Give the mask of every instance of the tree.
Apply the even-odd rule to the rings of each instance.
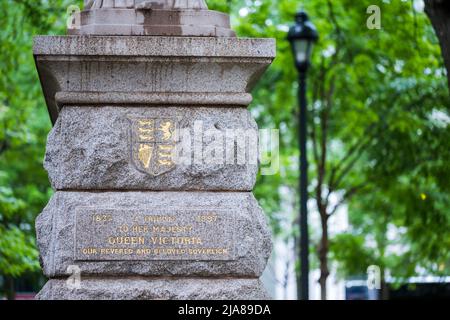
[[[65,9],[71,1],[46,1],[24,0],[5,0],[0,2],[0,18],[2,31],[0,35],[0,198],[0,273],[5,281],[4,289],[6,296],[10,299],[14,298],[14,280],[28,272],[39,271],[38,252],[35,244],[34,219],[46,204],[51,194],[47,176],[42,165],[44,154],[46,137],[50,127],[50,121],[48,117],[32,55],[32,35],[54,32],[63,33],[65,25]]]
[[[411,2],[392,2],[388,4],[380,1],[339,1],[318,0],[308,2],[305,7],[320,31],[321,39],[315,54],[311,79],[312,83],[310,119],[310,174],[313,178],[310,187],[310,196],[315,202],[322,226],[317,243],[317,256],[321,271],[320,283],[322,290],[322,298],[326,298],[326,284],[329,273],[329,246],[345,248],[345,242],[340,246],[339,237],[330,243],[328,225],[341,205],[349,205],[352,213],[369,193],[375,202],[385,198],[385,185],[392,186],[389,193],[398,201],[387,204],[390,210],[397,213],[401,225],[411,228],[411,237],[402,238],[417,255],[421,255],[423,263],[410,261],[410,271],[433,260],[436,255],[415,244],[426,241],[419,232],[412,232],[413,226],[405,223],[409,218],[420,214],[412,207],[397,211],[403,205],[401,185],[397,182],[400,172],[385,176],[374,173],[372,166],[385,158],[394,166],[408,163],[406,177],[420,169],[418,162],[409,163],[404,153],[392,152],[396,147],[386,150],[385,142],[412,147],[432,142],[434,146],[447,144],[446,127],[430,135],[416,137],[413,145],[409,140],[420,128],[424,133],[431,123],[429,119],[434,112],[448,114],[448,92],[443,84],[445,79],[435,35],[425,15],[414,9]],[[284,215],[290,217],[298,210],[294,206],[291,213],[280,212],[279,202],[284,200],[286,187],[290,189],[290,194],[295,194],[298,176],[296,160],[298,154],[295,130],[297,115],[295,73],[289,46],[285,39],[286,25],[292,22],[297,2],[286,0],[277,2],[265,1],[250,4],[233,0],[231,12],[240,12],[232,18],[240,36],[275,37],[278,43],[277,58],[255,92],[255,100],[251,108],[257,116],[260,126],[280,128],[282,169],[280,176],[260,177],[256,193],[269,213],[273,225],[279,225]],[[366,8],[374,4],[380,5],[382,14],[383,30],[370,30],[366,28]],[[381,227],[370,233],[380,239],[386,235],[382,226],[389,218],[377,220]],[[441,166],[437,171],[429,174],[434,177],[449,177],[449,167]],[[447,221],[448,213],[437,210],[438,222]],[[433,245],[441,253],[447,248],[436,240]],[[378,206],[370,209],[379,216],[385,208]],[[436,229],[441,237],[447,233],[435,223]],[[419,189],[426,186],[426,181],[416,179]],[[354,254],[367,254],[368,250],[360,247]],[[339,254],[335,249],[332,259],[341,261]],[[367,244],[360,240],[351,243],[362,246]],[[290,233],[292,237],[299,238],[294,228]],[[359,265],[363,274],[369,265]],[[366,223],[370,222],[371,212],[367,211]],[[440,185],[444,203],[448,200]],[[441,162],[445,155],[439,154],[438,158]],[[279,190],[269,194],[267,190]],[[372,259],[377,263],[375,254]],[[437,151],[431,148],[428,152]],[[356,261],[367,261],[362,258]]]
[[[379,146],[376,142],[386,137],[389,141],[394,137],[388,135],[387,127],[397,127],[401,119],[405,131],[417,121],[426,121],[427,110],[422,110],[425,119],[418,119],[417,115],[411,116],[407,114],[412,108],[422,107],[421,102],[443,100],[442,96],[448,96],[441,86],[430,79],[417,81],[423,77],[417,72],[410,69],[414,63],[417,69],[426,70],[430,57],[421,60],[419,50],[427,46],[432,37],[420,42],[420,35],[425,34],[427,25],[423,16],[418,17],[405,2],[382,7],[384,30],[377,31],[361,28],[366,17],[361,17],[357,12],[363,12],[368,4],[363,3],[357,4],[342,2],[342,7],[327,0],[320,8],[325,8],[322,16],[327,16],[332,25],[332,31],[324,41],[329,41],[333,52],[328,59],[323,54],[318,63],[319,67],[314,77],[313,101],[311,138],[317,181],[315,188],[315,197],[322,227],[322,234],[318,249],[321,273],[319,281],[322,289],[322,299],[326,299],[326,281],[329,274],[328,255],[330,244],[328,229],[329,219],[337,212],[338,208],[368,187],[369,178],[363,175],[378,154]],[[440,90],[433,91],[437,96],[433,98],[424,83]],[[398,158],[390,159],[394,162],[401,162],[404,156],[398,153]],[[395,40],[401,37],[404,42],[395,47]],[[335,143],[342,144],[339,148],[332,148]],[[333,194],[337,199],[333,205],[331,200]],[[352,19],[354,23],[345,23],[346,19]],[[382,178],[372,176],[378,183]],[[405,43],[409,41],[411,46],[409,50]],[[344,124],[348,128],[338,128]],[[439,104],[443,109],[446,104]],[[410,27],[416,24],[416,29]]]
[[[431,21],[433,25],[441,44],[442,52],[445,62],[447,70],[448,83],[450,89],[450,2],[442,0],[425,0],[425,10]]]

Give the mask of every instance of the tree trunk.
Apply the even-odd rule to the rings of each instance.
[[[328,262],[329,239],[328,234],[328,217],[326,213],[326,208],[321,208],[320,210],[322,229],[322,234],[319,249],[320,273],[319,283],[321,290],[321,299],[326,301],[327,297],[327,286],[326,282],[329,275]]]
[[[442,53],[447,71],[448,83],[450,89],[450,1],[446,0],[425,0],[425,11],[430,19],[438,37],[440,42]]]
[[[7,276],[5,276],[4,279],[5,292],[7,300],[14,300],[15,298],[15,287],[14,278]]]
[[[382,301],[389,300],[389,288],[388,284],[383,276],[383,279],[381,281],[380,299],[378,300],[384,300]]]

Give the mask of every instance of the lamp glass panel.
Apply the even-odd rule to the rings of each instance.
[[[298,39],[300,40],[295,40],[294,45],[294,47],[296,59],[297,64],[303,64],[309,62],[312,50],[313,45],[312,42],[304,39]]]

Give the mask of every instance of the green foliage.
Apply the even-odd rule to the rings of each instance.
[[[51,127],[34,62],[32,52],[33,35],[42,34],[63,34],[65,25],[65,9],[72,1],[2,0],[0,4],[0,24],[2,32],[0,32],[0,276],[19,277],[24,273],[39,270],[38,255],[35,242],[34,227],[35,217],[47,203],[51,193],[46,172],[42,169],[46,137]]]
[[[357,276],[364,276],[365,271],[363,266],[380,265],[374,259],[375,253],[373,249],[366,247],[365,238],[363,235],[357,235],[349,233],[343,233],[338,235],[331,241],[330,250],[333,254],[333,258],[340,261],[346,261],[347,263],[346,268],[342,270],[338,270],[343,278],[348,275]]]
[[[309,147],[310,171],[310,197],[319,205],[325,207],[326,214],[333,214],[335,205],[347,204],[351,226],[347,233],[335,237],[330,243],[331,257],[338,262],[341,275],[365,274],[368,265],[377,264],[388,269],[394,277],[407,277],[423,272],[431,274],[450,274],[450,206],[449,201],[450,153],[450,129],[448,119],[450,112],[450,102],[443,64],[437,39],[426,15],[414,9],[411,1],[388,1],[314,0],[303,3],[320,34],[320,40],[316,47],[310,74],[310,143]],[[298,174],[296,74],[289,45],[286,40],[286,30],[299,6],[299,2],[294,0],[264,1],[236,1],[228,1],[234,25],[240,36],[277,38],[277,57],[255,91],[255,98],[251,108],[261,127],[279,128],[281,134],[280,149],[282,162],[280,176],[259,176],[256,194],[271,219],[277,233],[285,237],[296,237],[296,228],[286,228],[285,220],[294,223],[298,205],[280,207],[280,203],[296,194]],[[382,30],[370,30],[366,27],[367,7],[374,4],[380,6],[382,15]],[[388,229],[398,229],[398,239],[387,240]],[[210,5],[224,9],[224,1],[209,1]],[[311,230],[318,243],[321,230]],[[338,197],[334,204],[328,196]]]
[[[38,251],[31,245],[34,241],[32,235],[27,234],[24,230],[14,226],[7,229],[0,225],[0,231],[2,235],[0,238],[0,248],[2,248],[2,254],[0,257],[0,268],[3,274],[14,277],[18,277],[28,271],[33,271],[39,268],[38,257]]]

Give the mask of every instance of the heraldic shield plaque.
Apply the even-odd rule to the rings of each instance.
[[[168,172],[175,168],[175,155],[176,141],[177,123],[175,119],[163,118],[136,118],[134,119],[129,119],[131,123],[131,157],[134,164],[138,170],[153,176],[158,176]]]

